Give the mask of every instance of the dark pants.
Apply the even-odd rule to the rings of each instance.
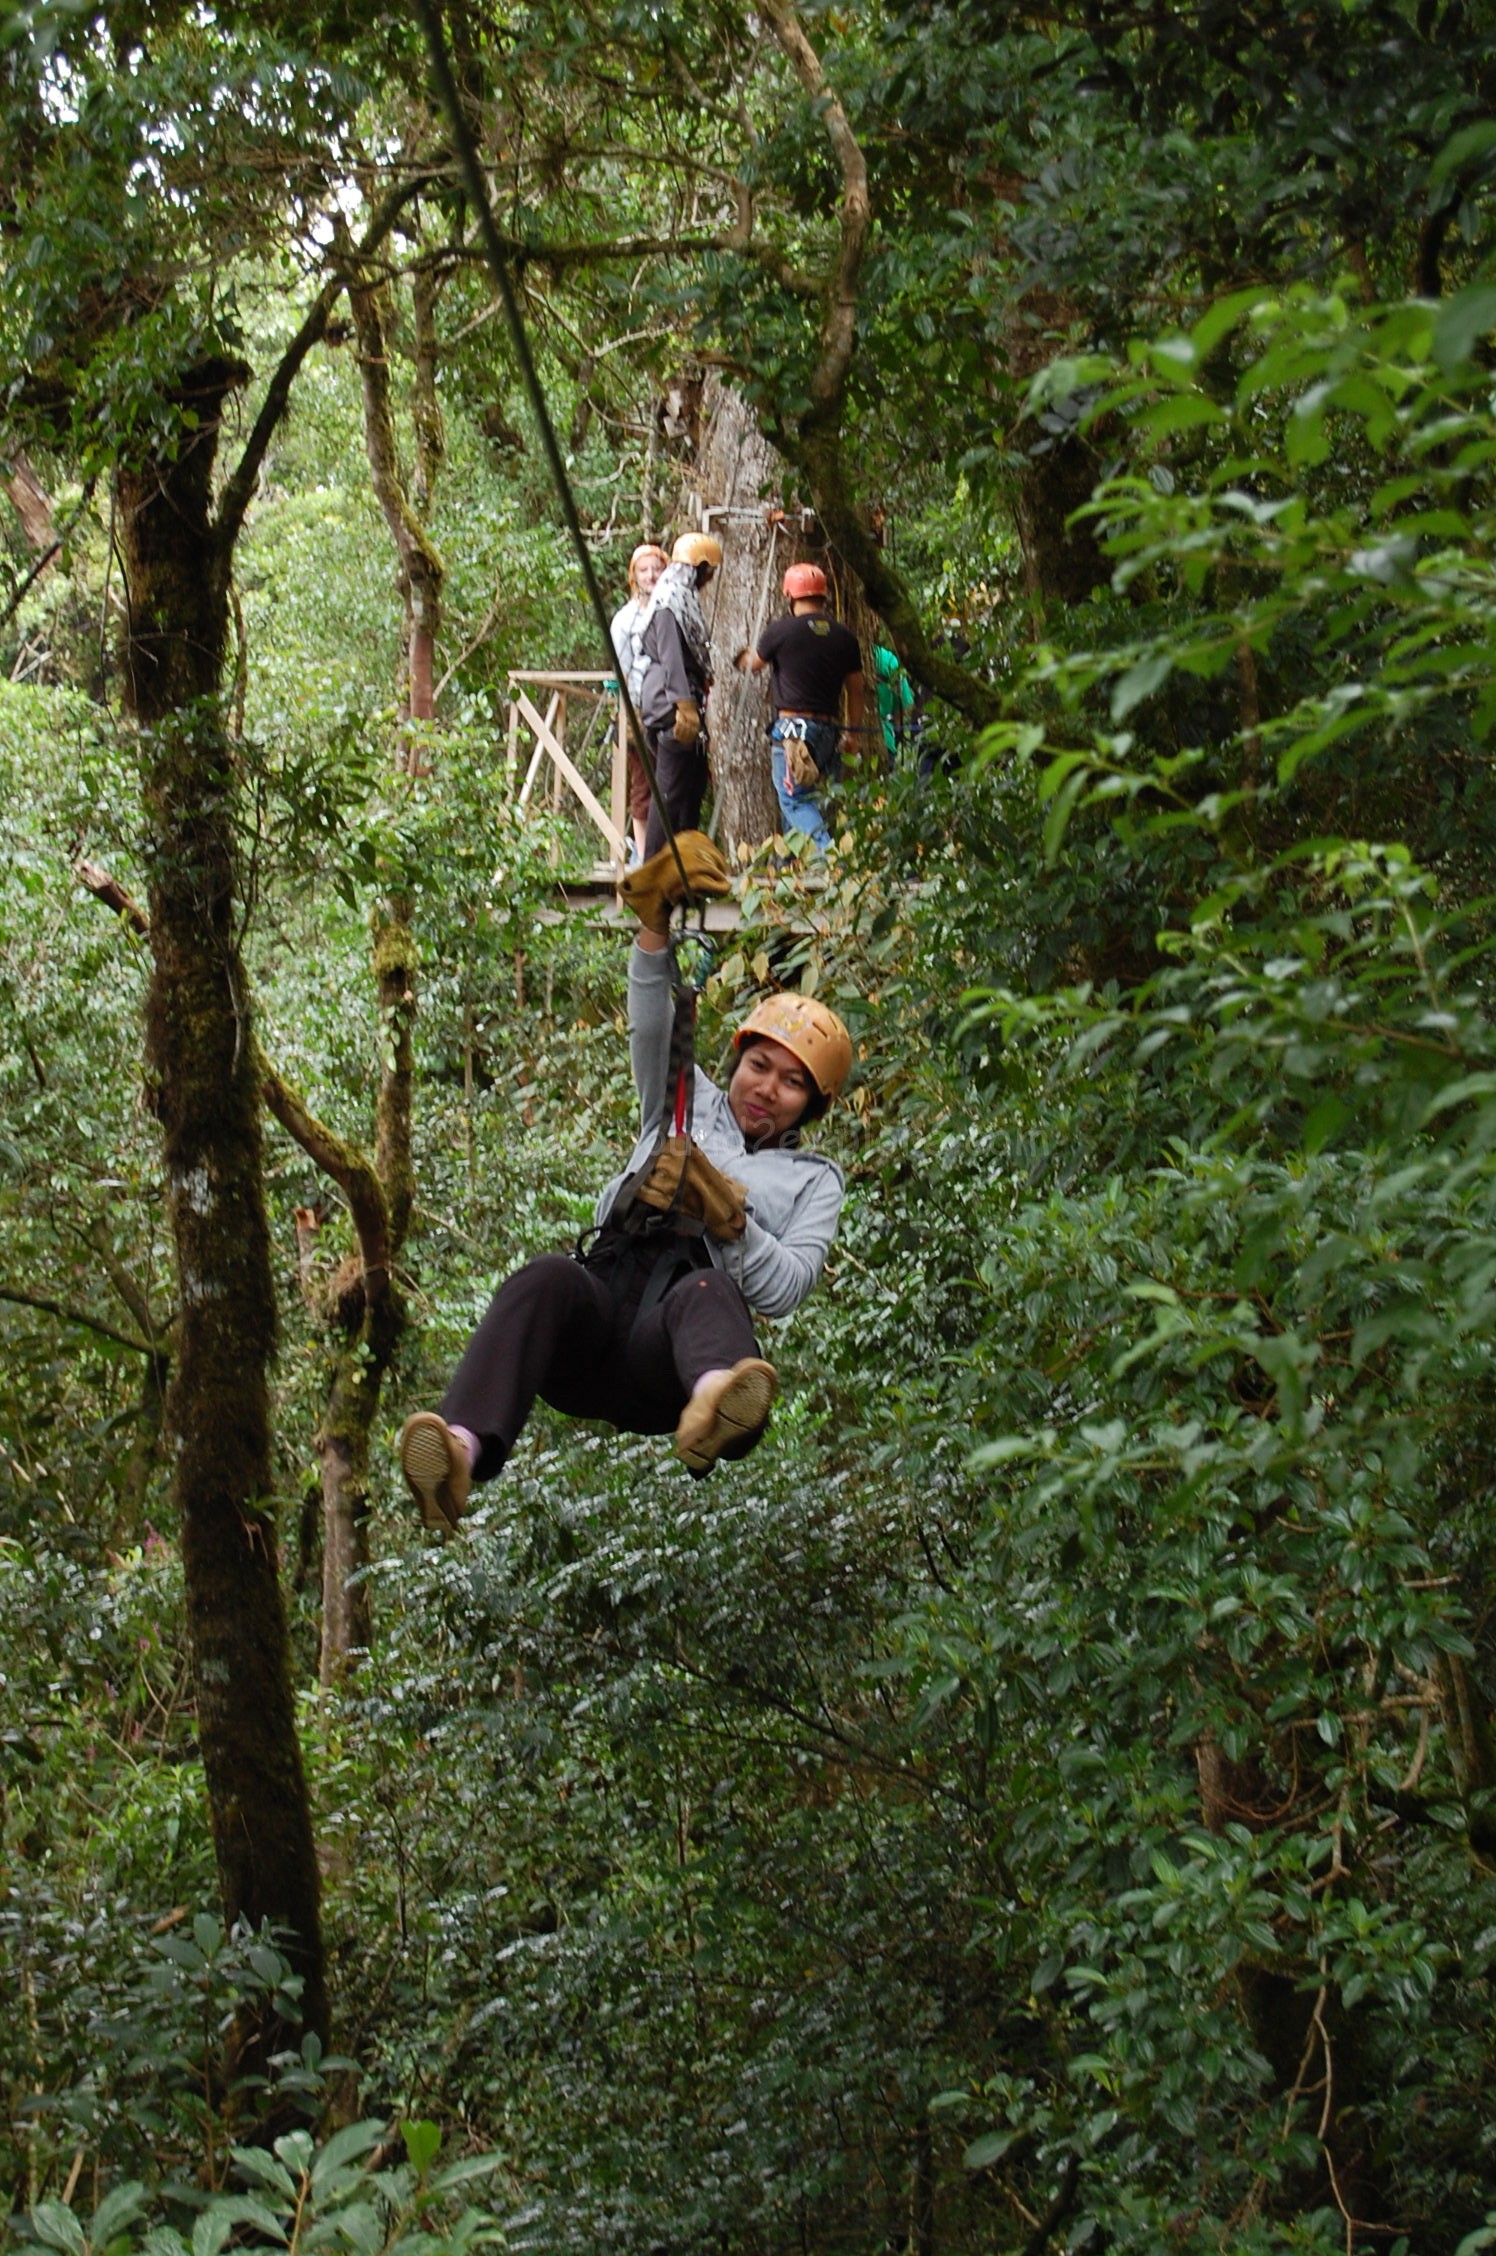
[[[652,1264],[640,1263],[620,1297],[607,1276],[563,1254],[536,1258],[502,1285],[470,1342],[440,1408],[443,1419],[473,1432],[482,1444],[474,1475],[480,1483],[499,1474],[538,1396],[567,1415],[602,1418],[627,1431],[646,1434],[673,1431],[697,1381],[709,1370],[727,1368],[758,1352],[748,1309],[736,1284],[713,1267],[693,1270],[638,1321],[634,1319]]]
[[[709,778],[704,737],[688,747],[676,743],[670,723],[649,732],[650,749],[655,765],[656,779],[674,831],[699,828],[701,808]],[[651,800],[645,848],[646,858],[665,844],[666,836],[658,805]]]

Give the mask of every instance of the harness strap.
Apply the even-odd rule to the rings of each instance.
[[[636,1235],[668,1232],[683,1240],[702,1236],[703,1224],[681,1213],[679,1203],[685,1176],[678,1182],[668,1210],[643,1205],[636,1196],[639,1188],[649,1177],[672,1135],[690,1137],[694,1120],[695,1042],[698,997],[710,963],[710,951],[703,934],[695,936],[703,951],[697,983],[688,984],[681,971],[673,938],[668,947],[673,1007],[663,1098],[652,1144],[644,1159],[622,1182],[610,1208],[606,1226]]]
[[[670,952],[673,1015],[666,1083],[667,1093],[660,1125],[659,1148],[669,1134],[689,1134],[694,1116],[695,1035],[697,1014],[697,994],[683,981],[673,945]]]

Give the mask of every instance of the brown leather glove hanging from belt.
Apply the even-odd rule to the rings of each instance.
[[[801,738],[787,739],[785,743],[786,766],[792,786],[799,791],[815,790],[821,780],[821,772],[805,741]]]
[[[710,1236],[719,1241],[735,1240],[746,1230],[746,1191],[743,1185],[719,1171],[690,1136],[672,1135],[666,1140],[645,1181],[636,1189],[635,1198],[660,1212],[672,1212],[702,1223]]]

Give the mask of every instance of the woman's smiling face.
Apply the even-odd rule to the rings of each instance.
[[[808,1071],[787,1047],[767,1037],[757,1037],[744,1045],[727,1090],[730,1109],[747,1142],[757,1142],[777,1138],[801,1121],[815,1088]]]

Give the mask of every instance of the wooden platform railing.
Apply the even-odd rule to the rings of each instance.
[[[629,824],[627,793],[627,722],[611,675],[598,672],[551,672],[519,670],[507,674],[509,696],[506,762],[511,793],[518,778],[522,751],[529,753],[517,795],[519,806],[528,806],[539,790],[552,808],[559,809],[569,794],[601,836],[607,870],[622,871]],[[608,806],[606,810],[580,764],[589,751],[599,752],[608,745]]]

